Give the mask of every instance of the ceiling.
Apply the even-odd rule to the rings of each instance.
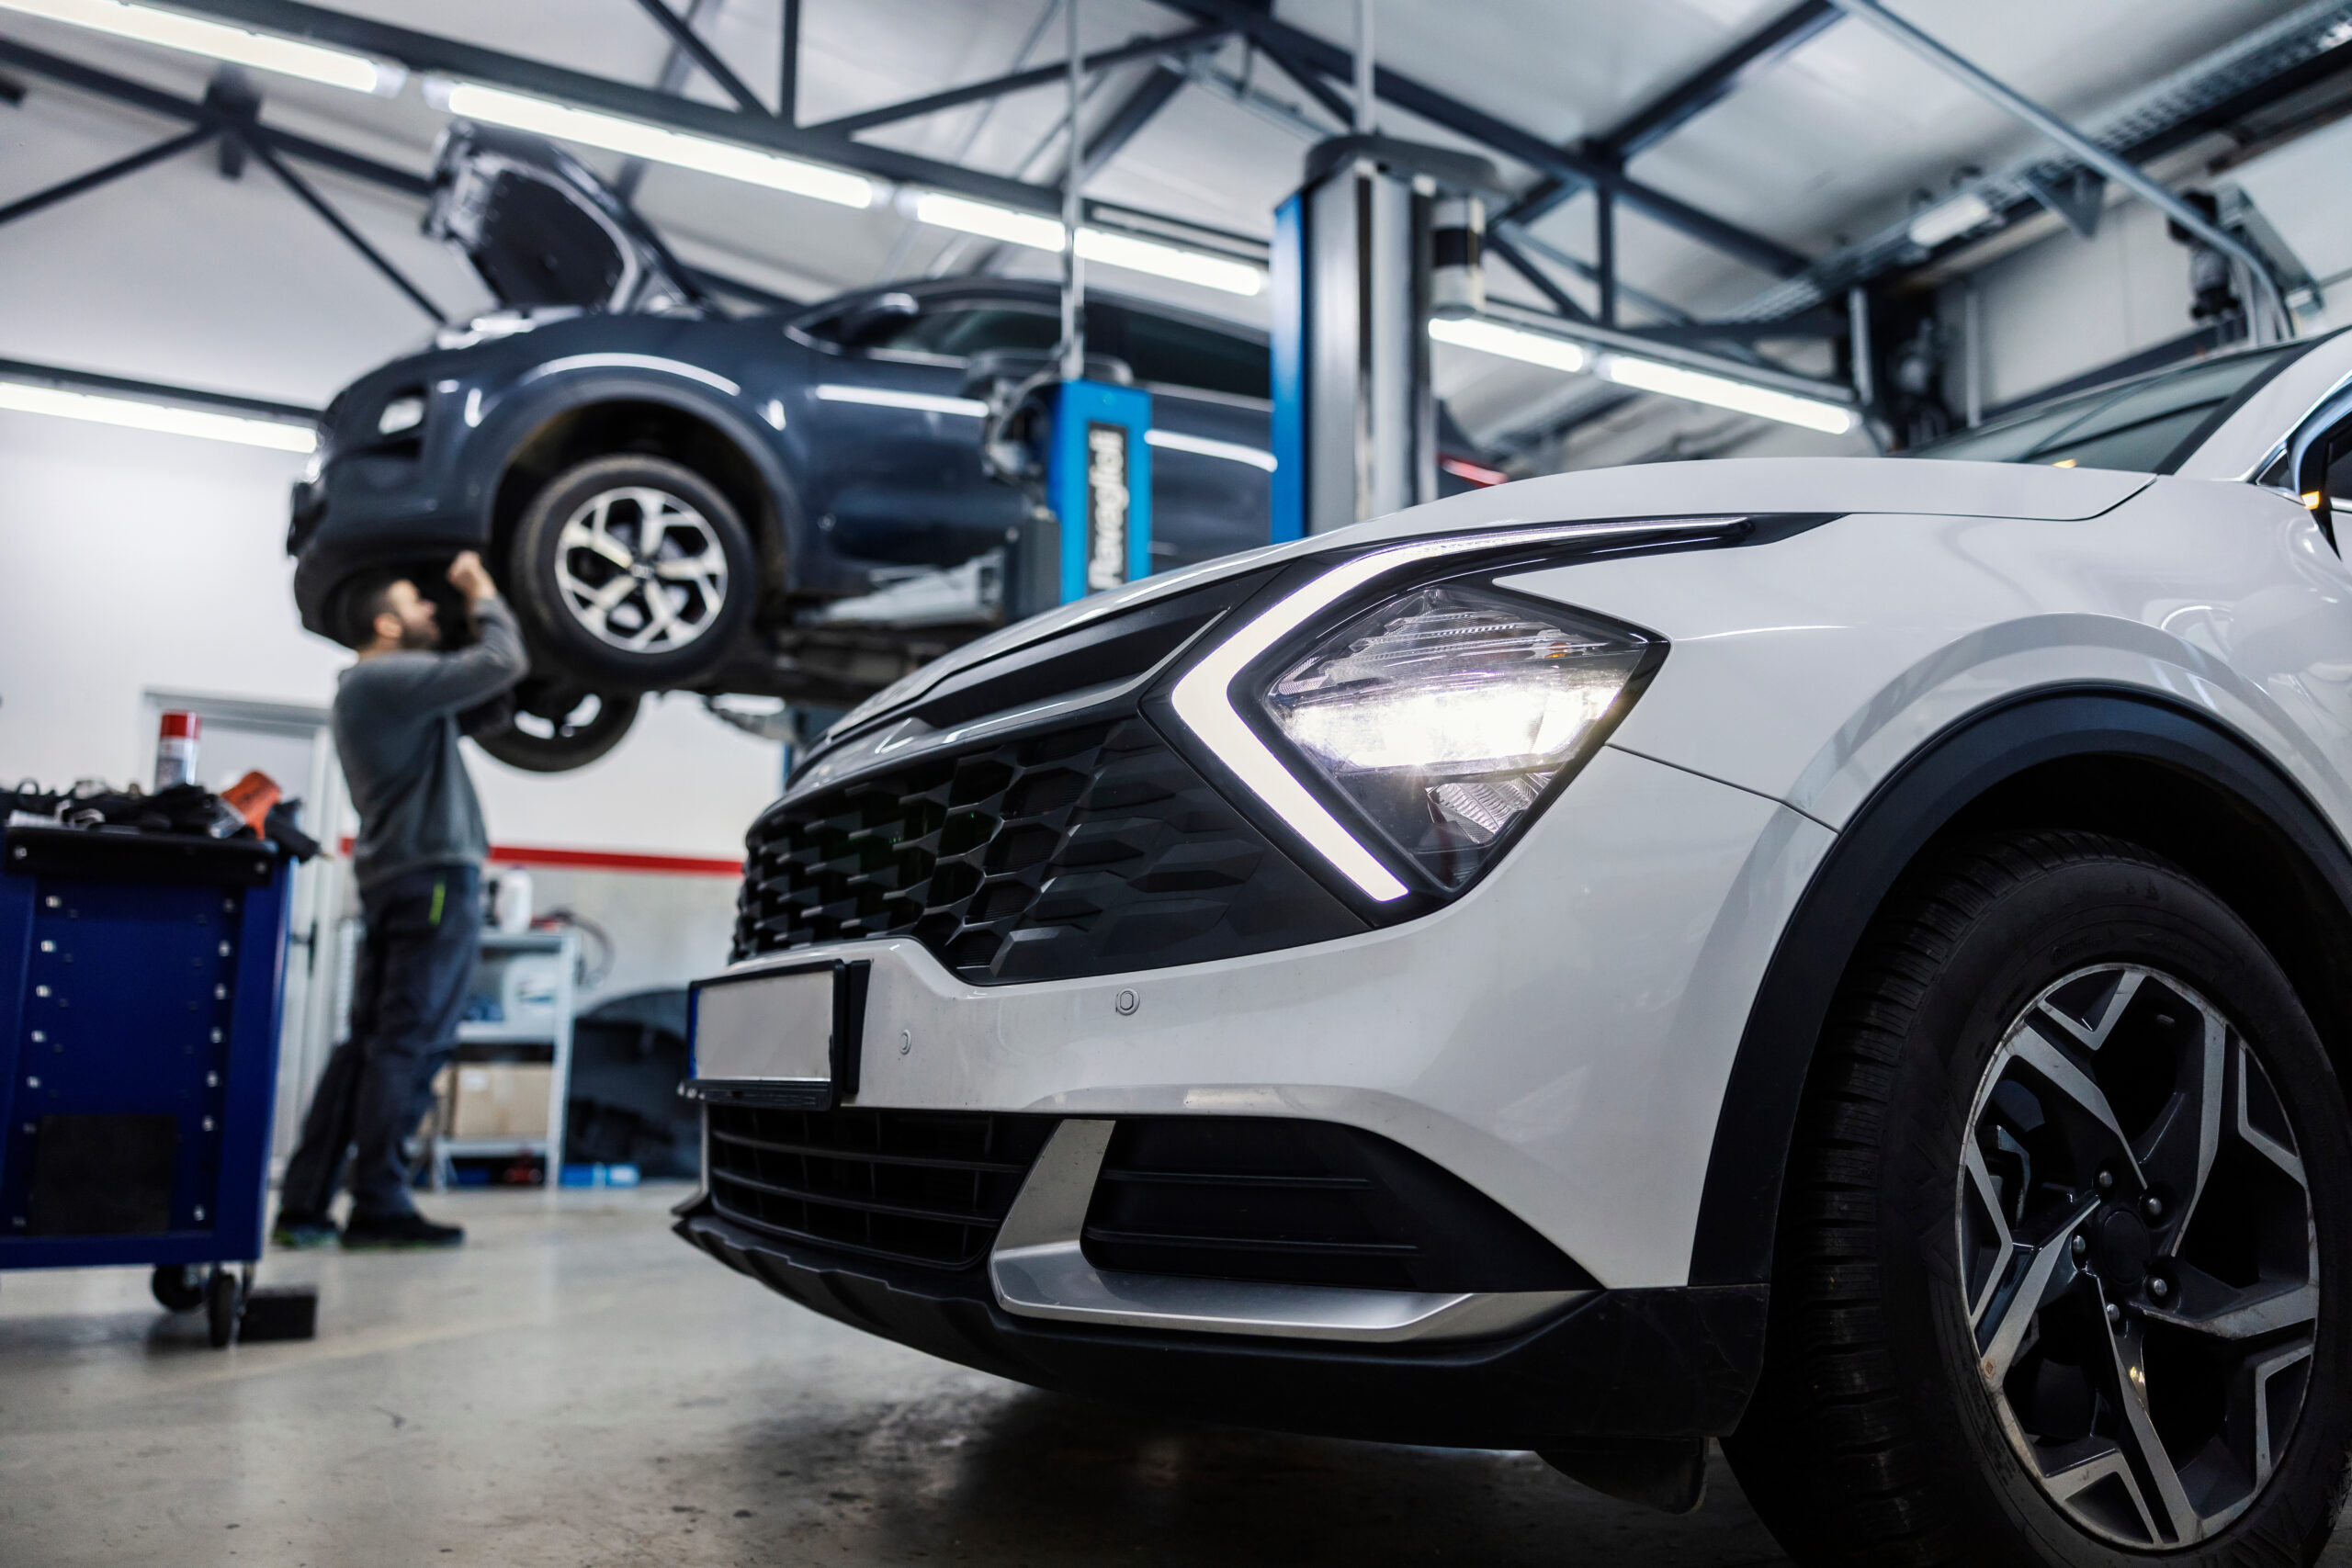
[[[1812,257],[1893,221],[1968,168],[1992,168],[2034,147],[2032,134],[1868,28],[1849,20],[1829,27],[1632,163],[1634,178]],[[1377,0],[1375,52],[1381,62],[1554,142],[1602,134],[1724,49],[1784,10],[1789,0],[1507,0],[1445,6]],[[2085,116],[2293,6],[2279,0],[1898,0],[1901,14],[2062,115]],[[1043,274],[1055,265],[1044,253],[1007,253],[916,224],[888,207],[860,212],[664,166],[646,173],[639,203],[687,258],[799,298],[991,259],[1002,270]],[[1317,132],[1341,129],[1265,59],[1231,41],[1199,61],[1260,97],[1250,108],[1213,85],[1187,85],[1091,181],[1089,195],[1262,237]],[[808,124],[1061,58],[1061,18],[1039,28],[1050,0],[803,0],[799,119]],[[369,0],[335,8],[639,85],[660,80],[671,43],[632,0]],[[1062,100],[1058,84],[869,131],[866,140],[987,170],[1052,182]],[[445,117],[424,103],[415,82],[390,100],[263,76],[266,119],[421,172]],[[1695,315],[1731,310],[1773,278],[1621,206],[1619,265],[1626,282]],[[120,122],[126,148],[175,129],[134,111],[39,82],[24,110],[0,109],[0,203],[75,171],[33,152],[53,120],[27,118],[45,102],[76,119]],[[204,62],[0,11],[0,34],[195,97],[209,74]],[[740,76],[772,94],[780,53],[780,0],[702,0],[697,30]],[[1445,390],[1481,424],[1561,389],[1559,377],[1447,350],[1440,368]],[[1079,0],[1083,47],[1093,50],[1193,25],[1192,17],[1149,0]],[[1105,270],[1117,287],[1262,322],[1265,303]],[[1346,48],[1352,42],[1353,0],[1275,0],[1279,18]],[[1591,255],[1591,202],[1579,197],[1541,219],[1534,232],[1570,256]],[[1091,126],[1156,66],[1144,62],[1104,73],[1089,98]],[[1384,104],[1383,131],[1456,146],[1461,140]],[[29,220],[50,236],[70,234],[77,208],[71,202]],[[1519,279],[1492,267],[1498,296],[1541,302]],[[712,104],[729,101],[696,72],[684,91]],[[1532,184],[1534,171],[1501,162],[1508,182]],[[467,287],[435,268],[454,303]]]

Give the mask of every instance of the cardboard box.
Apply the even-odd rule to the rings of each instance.
[[[544,1138],[548,1133],[552,1066],[539,1064],[462,1064],[446,1071],[446,1136],[458,1140],[482,1138]]]

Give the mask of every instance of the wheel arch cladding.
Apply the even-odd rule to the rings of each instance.
[[[2204,715],[2154,695],[2094,686],[2026,693],[1957,722],[1922,747],[1873,791],[1832,846],[1785,926],[1755,998],[1723,1099],[1702,1197],[1688,1279],[1692,1285],[1749,1283],[1770,1279],[1781,1188],[1799,1103],[1830,1006],[1872,918],[1903,874],[1922,856],[1959,835],[2002,829],[2075,828],[2114,833],[2166,857],[2217,893],[2281,962],[2326,1044],[2338,1074],[2352,1083],[2352,853],[2299,788],[2247,742]]]
[[[598,378],[497,414],[501,426],[483,446],[495,456],[468,489],[487,498],[490,546],[503,560],[531,498],[554,476],[587,458],[635,453],[666,457],[695,470],[729,498],[751,531],[759,554],[763,597],[781,593],[802,543],[797,492],[779,456],[744,419],[707,399],[660,383]]]

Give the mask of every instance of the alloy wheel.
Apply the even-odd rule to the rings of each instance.
[[[728,595],[729,573],[720,535],[707,518],[678,497],[657,488],[631,485],[599,491],[577,506],[558,533],[555,566],[556,582],[566,610],[589,633],[607,645],[637,655],[672,652],[697,640],[717,622]]]
[[[2209,1538],[2243,1514],[2267,1483],[2295,1427],[2312,1367],[2319,1305],[2317,1242],[2306,1175],[2287,1111],[2254,1044],[2188,985],[2148,966],[2117,963],[2077,971],[2046,989],[2009,1025],[1974,1095],[1955,1194],[1959,1275],[1981,1383],[2026,1471],[2075,1523],[2103,1540],[2142,1550],[2176,1550]]]

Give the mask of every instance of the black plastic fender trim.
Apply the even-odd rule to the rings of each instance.
[[[764,514],[743,519],[757,544],[782,549],[788,571],[808,547],[797,484],[772,446],[754,431],[752,415],[716,389],[682,384],[682,378],[631,370],[586,369],[570,372],[537,386],[520,385],[511,377],[489,382],[500,397],[479,430],[473,432],[448,476],[448,491],[457,513],[475,528],[480,548],[491,544],[498,489],[527,443],[550,422],[582,409],[613,402],[653,403],[705,423],[736,448],[760,476],[767,493]]]
[[[1693,1287],[1769,1280],[1781,1187],[1804,1082],[1836,992],[1875,911],[1917,854],[1970,803],[2026,769],[2061,759],[2113,756],[2149,761],[2187,773],[2231,795],[2273,831],[2345,909],[2352,910],[2352,854],[2302,791],[2247,741],[2203,714],[2152,694],[2101,686],[2067,686],[2024,693],[1955,723],[1924,745],[1877,787],[1839,833],[1784,929],[1754,1000],[1724,1097],[1701,1201],[1689,1275]]]

